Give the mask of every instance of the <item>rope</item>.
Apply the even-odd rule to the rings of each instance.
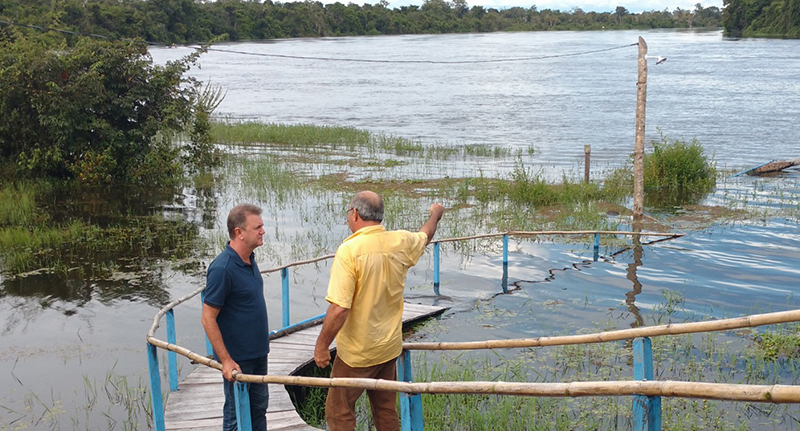
[[[530,57],[508,58],[481,60],[457,60],[447,61],[425,60],[388,60],[366,59],[323,57],[301,56],[281,54],[256,53],[236,50],[216,48],[207,48],[207,50],[219,52],[253,56],[303,60],[369,63],[402,64],[475,64],[530,61],[586,55],[616,50],[639,45],[637,43],[572,53],[558,54]],[[53,31],[73,35],[111,40],[116,39],[103,35],[65,30],[42,26],[22,24],[0,20],[0,24],[34,29],[42,31]],[[157,42],[143,41],[149,46],[173,46]],[[132,39],[115,38],[121,40],[130,40]],[[203,49],[201,43],[200,47],[193,49]]]
[[[456,60],[448,61],[426,60],[386,60],[366,59],[323,57],[299,56],[294,55],[278,54],[257,53],[234,50],[215,48],[209,48],[209,51],[213,51],[263,57],[269,57],[289,59],[320,61],[350,62],[369,63],[404,64],[478,64],[493,63],[533,61],[547,59],[568,57],[592,54],[620,49],[639,45],[637,43],[573,53],[559,54],[531,57],[508,58],[481,60]]]
[[[433,243],[443,243],[452,242],[475,239],[479,239],[496,237],[500,237],[504,235],[533,236],[541,235],[545,236],[550,235],[589,235],[593,234],[614,235],[649,236],[660,236],[670,238],[676,238],[684,236],[684,234],[678,233],[644,232],[622,231],[591,231],[588,230],[584,231],[509,231],[504,233],[480,234],[471,236],[447,238],[430,242]]]

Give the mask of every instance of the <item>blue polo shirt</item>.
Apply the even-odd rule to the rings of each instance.
[[[263,280],[254,258],[254,253],[250,257],[250,265],[246,264],[228,244],[223,252],[214,259],[208,268],[204,303],[220,309],[217,320],[225,346],[234,361],[242,361],[266,356],[269,352],[269,335],[267,309],[263,291]]]

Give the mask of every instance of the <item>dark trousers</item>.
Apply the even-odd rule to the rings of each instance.
[[[325,414],[326,420],[330,431],[351,431],[355,429],[356,422],[355,403],[365,389],[355,388],[338,388],[330,387],[328,391]],[[396,408],[397,393],[389,391],[367,390],[374,423],[377,431],[400,431],[400,424]],[[390,380],[396,380],[396,359],[374,366],[362,368],[356,368],[350,367],[336,356],[330,378],[344,377],[353,378],[368,378]]]
[[[257,384],[249,383],[249,390],[250,413],[253,431],[266,431],[266,412],[268,405],[268,386],[265,384]],[[224,384],[225,403],[223,409],[223,431],[237,431],[236,409],[235,405],[234,382],[230,382],[225,379]],[[267,360],[267,356],[243,361],[237,361],[243,374],[262,375],[266,375],[268,369]]]

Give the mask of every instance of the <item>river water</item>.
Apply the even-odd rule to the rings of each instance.
[[[351,126],[428,142],[482,144],[534,151],[527,164],[553,179],[581,170],[584,145],[592,146],[593,176],[626,162],[634,143],[637,67],[635,42],[640,34],[647,41],[651,55],[668,58],[662,65],[649,60],[646,137],[658,140],[658,129],[671,139],[699,140],[720,167],[735,171],[771,160],[798,158],[800,112],[800,40],[725,40],[719,31],[608,32],[517,33],[305,39],[260,43],[222,44],[203,56],[193,76],[220,86],[228,93],[216,114],[234,119]],[[501,262],[498,242],[485,242],[479,252],[468,256],[444,247],[441,297],[432,296],[430,252],[409,275],[407,297],[413,301],[452,307],[429,335],[443,341],[524,337],[569,333],[594,328],[598,321],[620,329],[648,321],[667,290],[683,296],[686,315],[696,320],[796,308],[800,284],[800,240],[797,217],[800,172],[792,171],[764,179],[726,177],[703,203],[761,210],[763,217],[712,223],[702,220],[672,224],[688,235],[636,251],[605,244],[596,263],[589,244],[555,244],[549,241],[512,241],[508,280],[518,290],[498,297]],[[0,429],[121,429],[127,413],[122,404],[100,400],[92,409],[92,387],[102,389],[111,376],[124,376],[132,386],[146,385],[145,335],[159,306],[126,277],[65,282],[71,294],[58,295],[45,288],[19,288],[19,283],[3,279],[0,297],[0,366]],[[347,234],[345,224],[321,219],[340,217],[337,198],[311,198],[300,206],[274,205],[241,191],[236,181],[214,195],[215,206],[202,207],[193,189],[155,210],[201,223],[203,236],[219,238],[228,209],[237,201],[248,200],[264,205],[269,253],[259,253],[260,267],[268,268],[290,260],[287,232],[310,237],[323,229],[328,236],[311,251],[292,253],[307,257],[330,253]],[[292,322],[323,313],[328,266],[324,263],[299,269],[292,274]],[[202,270],[188,271],[166,257],[147,283],[176,300],[205,283]],[[176,311],[178,343],[200,353],[205,349],[199,321],[200,299],[183,305]],[[264,278],[272,328],[281,323],[280,277],[272,274]],[[509,168],[487,164],[442,165],[441,175],[456,175],[479,168],[488,174]],[[158,64],[190,52],[190,48],[152,48],[152,56]],[[184,376],[192,367],[184,360],[179,371]],[[199,256],[201,269],[214,255]],[[342,59],[378,60],[382,62],[355,62]]]
[[[202,57],[196,77],[224,87],[228,95],[217,111],[220,115],[282,123],[345,125],[432,142],[440,141],[500,145],[526,149],[532,146],[539,154],[539,163],[571,169],[583,157],[584,145],[592,145],[592,160],[619,164],[631,153],[634,139],[638,48],[634,45],[642,35],[650,55],[668,58],[661,64],[648,60],[646,141],[657,138],[659,128],[667,137],[689,141],[696,137],[721,166],[748,166],[774,159],[800,157],[797,148],[800,105],[800,40],[727,40],[716,31],[677,31],[550,32],[309,39],[220,45]],[[186,54],[188,49],[151,50],[156,62]],[[364,63],[321,59],[386,61]],[[313,60],[279,56],[318,58]]]

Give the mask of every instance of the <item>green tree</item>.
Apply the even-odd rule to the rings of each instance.
[[[15,163],[18,176],[64,178],[94,184],[104,184],[113,182],[146,183],[165,181],[181,173],[180,149],[170,143],[169,137],[182,132],[192,120],[195,82],[182,76],[196,60],[201,51],[164,66],[154,65],[142,41],[114,42],[83,38],[74,47],[46,45],[40,37],[25,37],[18,34],[15,40],[0,41],[0,118],[0,156],[8,163]]]

